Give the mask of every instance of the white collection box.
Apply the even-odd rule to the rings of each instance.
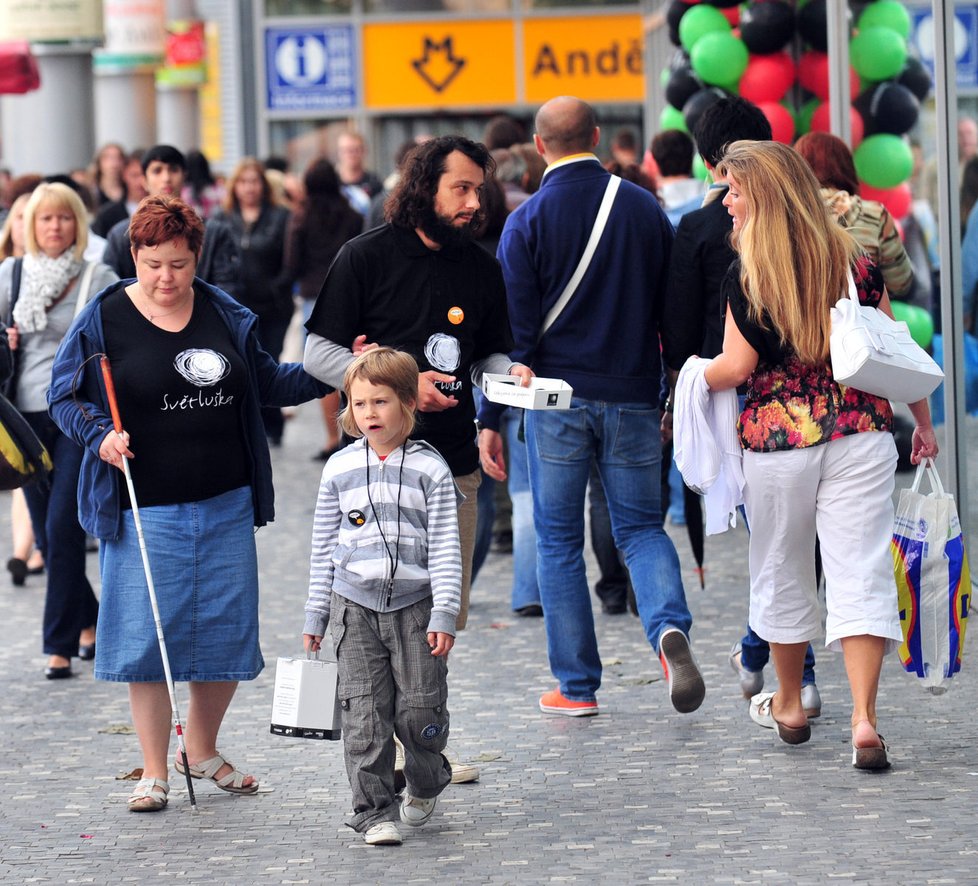
[[[335,740],[341,739],[341,711],[337,694],[338,678],[335,657],[329,659],[279,657],[277,663],[270,733],[290,737]]]
[[[527,409],[569,409],[574,388],[560,379],[533,377],[528,387],[521,387],[519,378],[506,374],[485,373],[483,379],[483,391],[489,400],[496,403]]]

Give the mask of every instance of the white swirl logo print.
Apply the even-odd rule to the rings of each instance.
[[[454,372],[460,364],[461,350],[459,341],[455,337],[442,333],[435,333],[427,341],[424,351],[426,359],[433,368],[442,372],[449,373]]]
[[[229,361],[222,355],[210,349],[188,349],[179,353],[174,360],[174,366],[177,371],[185,380],[198,387],[210,387],[224,379],[229,374],[231,367]]]

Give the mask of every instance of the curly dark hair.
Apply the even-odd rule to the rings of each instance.
[[[414,229],[422,226],[433,206],[440,179],[445,170],[445,159],[455,151],[459,151],[481,168],[487,180],[495,173],[495,163],[486,147],[463,136],[452,135],[434,138],[414,148],[405,159],[400,180],[385,204],[385,218],[397,226]],[[485,208],[481,206],[475,220],[481,220]]]

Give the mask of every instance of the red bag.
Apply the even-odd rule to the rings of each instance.
[[[39,88],[40,84],[39,70],[35,59],[31,53],[29,45],[26,41],[0,43],[0,94],[22,94]]]

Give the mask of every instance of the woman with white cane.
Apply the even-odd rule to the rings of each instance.
[[[255,316],[219,290],[194,277],[204,229],[193,209],[171,197],[145,199],[129,223],[137,278],[106,288],[79,316],[56,356],[49,399],[54,420],[85,449],[79,483],[79,514],[83,527],[101,540],[102,592],[95,665],[96,679],[129,683],[133,720],[143,753],[143,777],[127,803],[132,812],[157,811],[166,806],[171,706],[134,517],[136,504],[119,475],[128,459],[174,681],[190,682],[190,699],[185,736],[189,770],[178,758],[177,771],[213,781],[220,789],[237,794],[254,794],[259,782],[230,764],[216,748],[220,725],[240,680],[254,679],[264,666],[258,640],[257,562],[253,530],[274,518],[271,465],[259,407],[295,405],[324,395],[330,389],[306,375],[299,364],[278,364],[257,344]],[[101,374],[91,357],[108,354],[125,431],[115,432]]]

